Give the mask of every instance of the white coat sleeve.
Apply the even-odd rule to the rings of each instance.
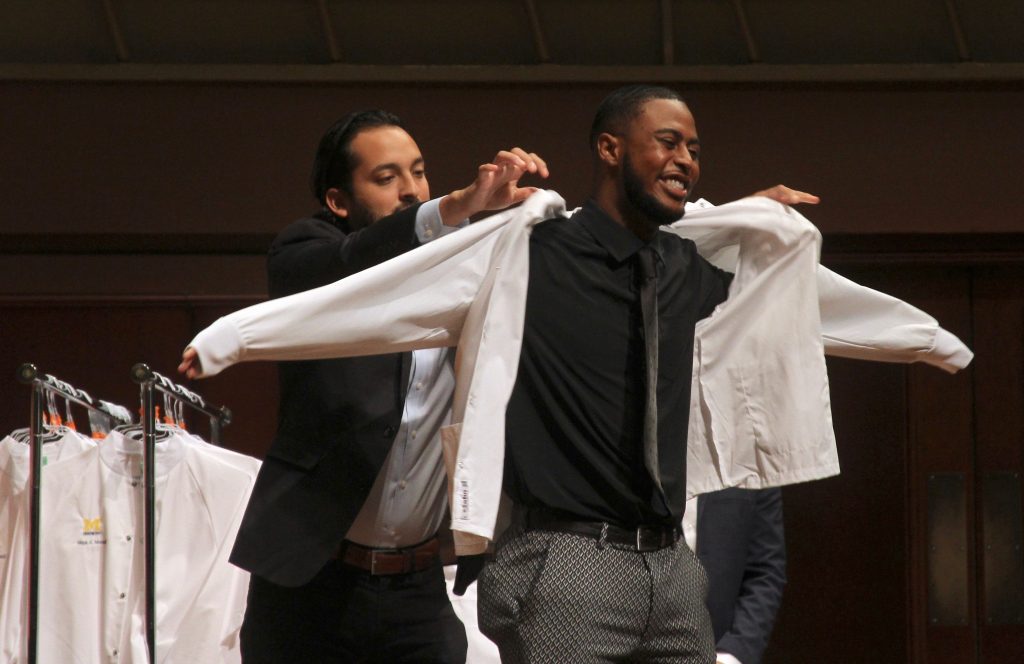
[[[935,319],[923,311],[901,300],[858,284],[819,265],[817,275],[823,341],[826,354],[855,359],[896,362],[924,362],[953,373],[968,366],[974,355],[961,340],[939,326]]]
[[[887,294],[862,286],[819,265],[817,277],[823,341],[826,355],[856,359],[905,363],[921,361],[953,373],[967,367],[974,355],[959,338],[939,326],[936,320],[925,312]],[[739,247],[718,237],[723,229],[705,228],[686,233],[697,242],[703,256],[718,267],[735,272]],[[687,205],[687,211],[692,213],[716,207],[708,201],[702,199]]]
[[[237,362],[258,360],[302,360],[402,352],[414,349],[456,345],[465,316],[487,267],[496,224],[485,221],[444,237],[344,279],[322,287],[248,307],[221,318],[198,334],[189,345],[197,351],[205,377],[212,376]]]

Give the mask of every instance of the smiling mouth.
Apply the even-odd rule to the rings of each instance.
[[[685,199],[688,194],[689,181],[681,177],[673,175],[660,177],[660,180],[668,191],[674,197],[681,199]]]

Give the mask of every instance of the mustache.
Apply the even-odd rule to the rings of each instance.
[[[418,198],[416,200],[400,201],[398,205],[392,210],[391,214],[397,213],[410,207],[421,202]]]

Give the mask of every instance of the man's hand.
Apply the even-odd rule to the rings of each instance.
[[[457,556],[457,566],[456,575],[452,593],[457,596],[463,596],[469,585],[475,581],[482,571],[486,561],[486,554],[474,554],[476,555]]]
[[[202,368],[200,359],[197,352],[193,347],[189,346],[184,351],[182,355],[182,361],[178,368],[179,373],[183,373],[190,379],[198,378],[202,373]]]
[[[795,190],[780,184],[765,190],[756,192],[750,196],[762,196],[783,204],[790,205],[794,205],[803,203],[814,204],[819,203],[820,199],[817,195]]]
[[[491,163],[484,164],[479,167],[476,179],[466,188],[454,191],[440,201],[440,212],[443,223],[447,225],[456,225],[475,214],[487,210],[499,210],[521,202],[537,191],[537,187],[518,187],[518,180],[526,174],[536,174],[543,178],[547,178],[549,174],[546,162],[534,153],[528,153],[516,146],[510,150],[499,152]]]

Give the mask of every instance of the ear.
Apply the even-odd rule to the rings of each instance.
[[[607,165],[612,166],[618,166],[622,157],[623,145],[620,137],[609,133],[600,133],[596,140],[596,150],[598,158]]]
[[[330,188],[325,193],[325,201],[327,206],[331,211],[335,215],[343,218],[348,216],[351,203],[347,194],[339,188]]]

